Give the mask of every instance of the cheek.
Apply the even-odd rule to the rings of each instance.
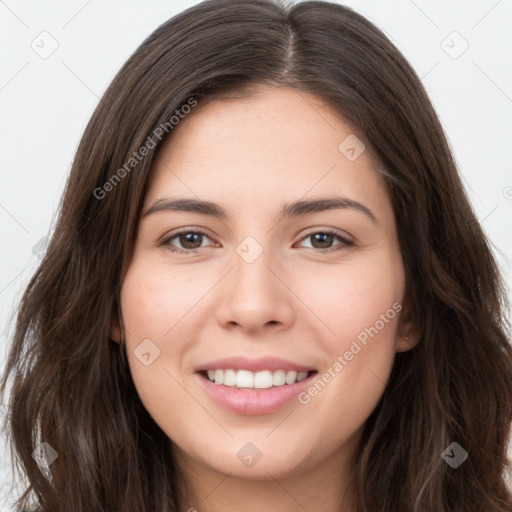
[[[347,421],[345,417],[359,418],[354,425],[364,421],[376,405],[386,385],[394,361],[398,323],[402,306],[403,278],[398,270],[400,263],[391,254],[378,260],[374,259],[366,264],[346,265],[330,268],[325,275],[320,274],[315,282],[316,286],[302,290],[302,296],[308,297],[308,305],[318,316],[319,332],[326,333],[319,338],[326,358],[315,385],[308,389],[300,401],[304,406],[313,401],[321,409],[325,408],[325,415],[341,421]]]
[[[130,268],[124,280],[121,295],[123,317],[127,331],[134,342],[138,339],[149,338],[154,338],[156,343],[163,343],[172,333],[175,328],[182,328],[184,324],[181,320],[196,306],[208,288],[208,283],[201,284],[198,280],[192,280],[188,275],[178,268],[172,269],[169,265],[155,264],[150,261],[143,265],[136,263]]]
[[[169,422],[166,411],[181,410],[185,415],[192,406],[179,383],[180,365],[187,346],[187,336],[182,334],[185,326],[194,325],[182,320],[200,296],[200,290],[189,294],[183,293],[188,279],[174,274],[169,276],[169,270],[164,271],[150,264],[136,265],[131,266],[124,280],[121,292],[121,302],[126,334],[126,348],[131,374],[138,393],[145,407],[158,424]],[[180,330],[180,336],[173,335]],[[148,267],[152,271],[145,271]]]
[[[369,306],[365,313],[360,313],[357,323],[345,313],[340,313],[338,323],[334,324],[338,334],[324,344],[324,351],[330,355],[325,365],[319,372],[311,386],[298,396],[300,411],[295,417],[309,418],[304,420],[305,436],[314,441],[316,457],[327,456],[333,445],[341,446],[360,431],[378,403],[387,385],[394,360],[396,329],[400,306],[397,301],[394,306],[384,299],[381,304],[385,320],[375,316],[373,308]],[[372,307],[377,304],[372,301]]]
[[[393,336],[400,306],[393,308],[393,304],[401,302],[403,293],[403,279],[399,271],[400,265],[393,253],[384,254],[377,257],[370,257],[352,262],[348,261],[338,265],[330,265],[321,272],[316,270],[315,279],[303,280],[300,295],[310,310],[309,316],[314,319],[325,336],[321,337],[330,345],[329,354],[345,349],[346,344],[360,336],[363,342],[366,332],[376,325],[381,338],[388,338]]]

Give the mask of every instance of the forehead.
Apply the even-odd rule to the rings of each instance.
[[[252,91],[250,95],[239,98],[219,100],[208,98],[183,119],[175,129],[163,152],[163,156],[170,153],[176,154],[193,147],[194,153],[201,157],[208,155],[214,146],[216,156],[221,156],[227,159],[252,161],[265,158],[266,154],[279,155],[284,159],[293,160],[307,155],[318,158],[319,149],[324,149],[330,146],[330,154],[338,155],[338,143],[353,131],[334,110],[319,96],[289,88],[266,87],[262,86]],[[357,159],[363,161],[367,155]]]
[[[351,127],[319,96],[288,88],[262,87],[247,97],[225,100],[211,100],[201,103],[176,126],[153,167],[145,204],[170,195],[184,195],[222,201],[235,210],[240,207],[259,206],[260,210],[278,203],[295,200],[306,195],[323,195],[334,192],[360,200],[370,201],[385,214],[389,214],[391,207],[385,182],[375,171],[375,163]]]

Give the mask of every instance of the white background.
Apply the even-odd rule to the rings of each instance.
[[[22,291],[39,261],[32,249],[50,230],[77,145],[96,104],[117,71],[148,34],[173,15],[198,2],[194,1],[151,1],[47,0],[43,2],[0,0],[0,167],[1,177],[0,200],[0,326],[0,373],[3,369],[12,325],[7,326]],[[367,17],[387,34],[409,61],[422,79],[444,126],[476,213],[494,246],[497,258],[507,280],[511,283],[512,237],[511,231],[512,203],[512,0],[445,1],[419,0],[372,1],[352,0],[344,3]],[[0,448],[0,512],[9,511],[1,485],[11,481],[7,456]],[[31,48],[44,45],[46,49],[58,44],[57,50],[44,60]],[[467,45],[467,50],[454,59]]]

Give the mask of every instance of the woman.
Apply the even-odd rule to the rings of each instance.
[[[506,451],[512,418],[512,353],[506,333],[503,285],[486,238],[470,206],[439,121],[417,75],[381,31],[351,9],[326,2],[305,2],[289,7],[269,1],[213,0],[196,5],[165,23],[149,36],[118,73],[93,115],[76,154],[54,234],[45,257],[24,294],[2,387],[12,378],[9,433],[29,486],[17,505],[25,509],[33,492],[42,511],[207,511],[254,510],[405,511],[511,511],[512,499],[505,483]]]

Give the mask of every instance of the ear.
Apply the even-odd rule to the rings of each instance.
[[[422,332],[413,321],[410,309],[406,306],[404,309],[400,318],[399,326],[397,336],[396,352],[405,352],[415,347],[419,342],[422,336]]]
[[[122,333],[119,321],[118,316],[114,314],[112,317],[111,325],[110,338],[117,343],[120,343],[122,339]]]

